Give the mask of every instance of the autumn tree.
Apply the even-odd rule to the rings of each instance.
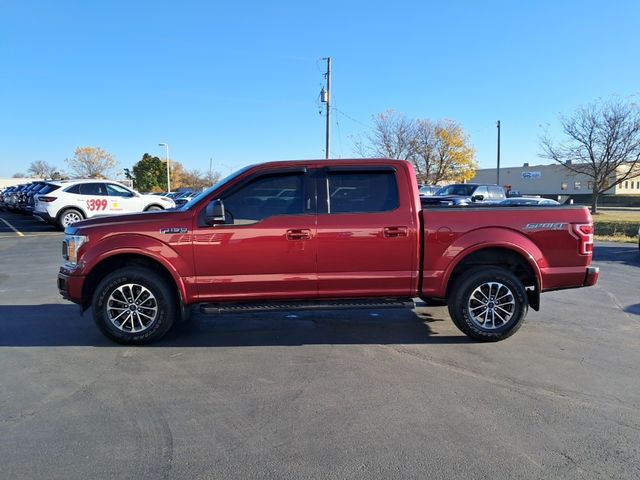
[[[107,178],[117,163],[114,157],[108,152],[98,147],[77,147],[73,157],[66,160],[72,174],[78,177],[89,178]]]
[[[356,142],[356,149],[363,157],[382,157],[406,160],[412,162],[420,183],[435,184],[442,182],[459,182],[468,180],[473,177],[477,168],[474,149],[469,145],[469,139],[459,123],[449,120],[434,121],[426,119],[412,119],[401,113],[389,110],[375,116],[372,130]]]
[[[217,172],[212,172],[210,177],[209,173],[205,174],[197,169],[187,170],[181,162],[173,161],[171,164],[171,184],[175,189],[182,188],[186,188],[197,191],[212,185],[220,178],[220,174]]]
[[[636,104],[617,98],[612,98],[605,101],[600,101],[578,108],[572,115],[559,117],[564,137],[562,141],[556,142],[546,132],[540,139],[541,151],[540,156],[561,163],[570,171],[590,177],[593,183],[592,196],[592,212],[597,214],[597,203],[600,196],[609,189],[638,174],[636,168],[640,166],[640,109]]]
[[[409,159],[415,168],[418,179],[421,183],[436,184],[443,182],[462,182],[470,180],[474,175],[478,166],[475,160],[475,151],[469,144],[469,139],[459,123],[451,120],[441,120],[434,122],[428,120],[420,119],[416,121],[416,126],[411,157]]]

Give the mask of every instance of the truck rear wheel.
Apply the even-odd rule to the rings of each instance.
[[[469,271],[453,285],[448,304],[449,313],[455,325],[468,336],[478,341],[498,341],[507,338],[515,333],[523,323],[528,310],[528,302],[525,288],[520,280],[512,273],[506,269],[494,267],[479,267]]]
[[[108,275],[99,283],[93,296],[92,307],[94,320],[101,331],[112,340],[124,344],[146,344],[160,339],[171,327],[177,314],[177,306],[176,295],[165,279],[149,269],[142,267],[127,267],[115,271]]]

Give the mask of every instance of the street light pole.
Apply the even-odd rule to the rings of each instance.
[[[166,147],[166,153],[167,173],[167,193],[171,193],[170,180],[170,168],[169,149],[169,145],[166,143],[160,143],[157,145],[162,146]]]
[[[497,122],[497,185],[500,185],[500,130],[501,126],[500,121],[499,119]]]

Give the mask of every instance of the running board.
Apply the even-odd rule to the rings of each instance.
[[[287,311],[300,310],[331,310],[354,309],[378,309],[401,308],[414,308],[414,303],[412,299],[408,298],[381,298],[379,299],[365,299],[331,300],[287,301],[279,301],[260,303],[208,303],[200,305],[200,311],[205,314],[242,313]]]

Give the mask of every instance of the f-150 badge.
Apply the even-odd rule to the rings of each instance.
[[[181,234],[186,233],[188,232],[188,228],[184,227],[169,227],[171,228],[166,228],[160,229],[160,233],[163,234]]]

